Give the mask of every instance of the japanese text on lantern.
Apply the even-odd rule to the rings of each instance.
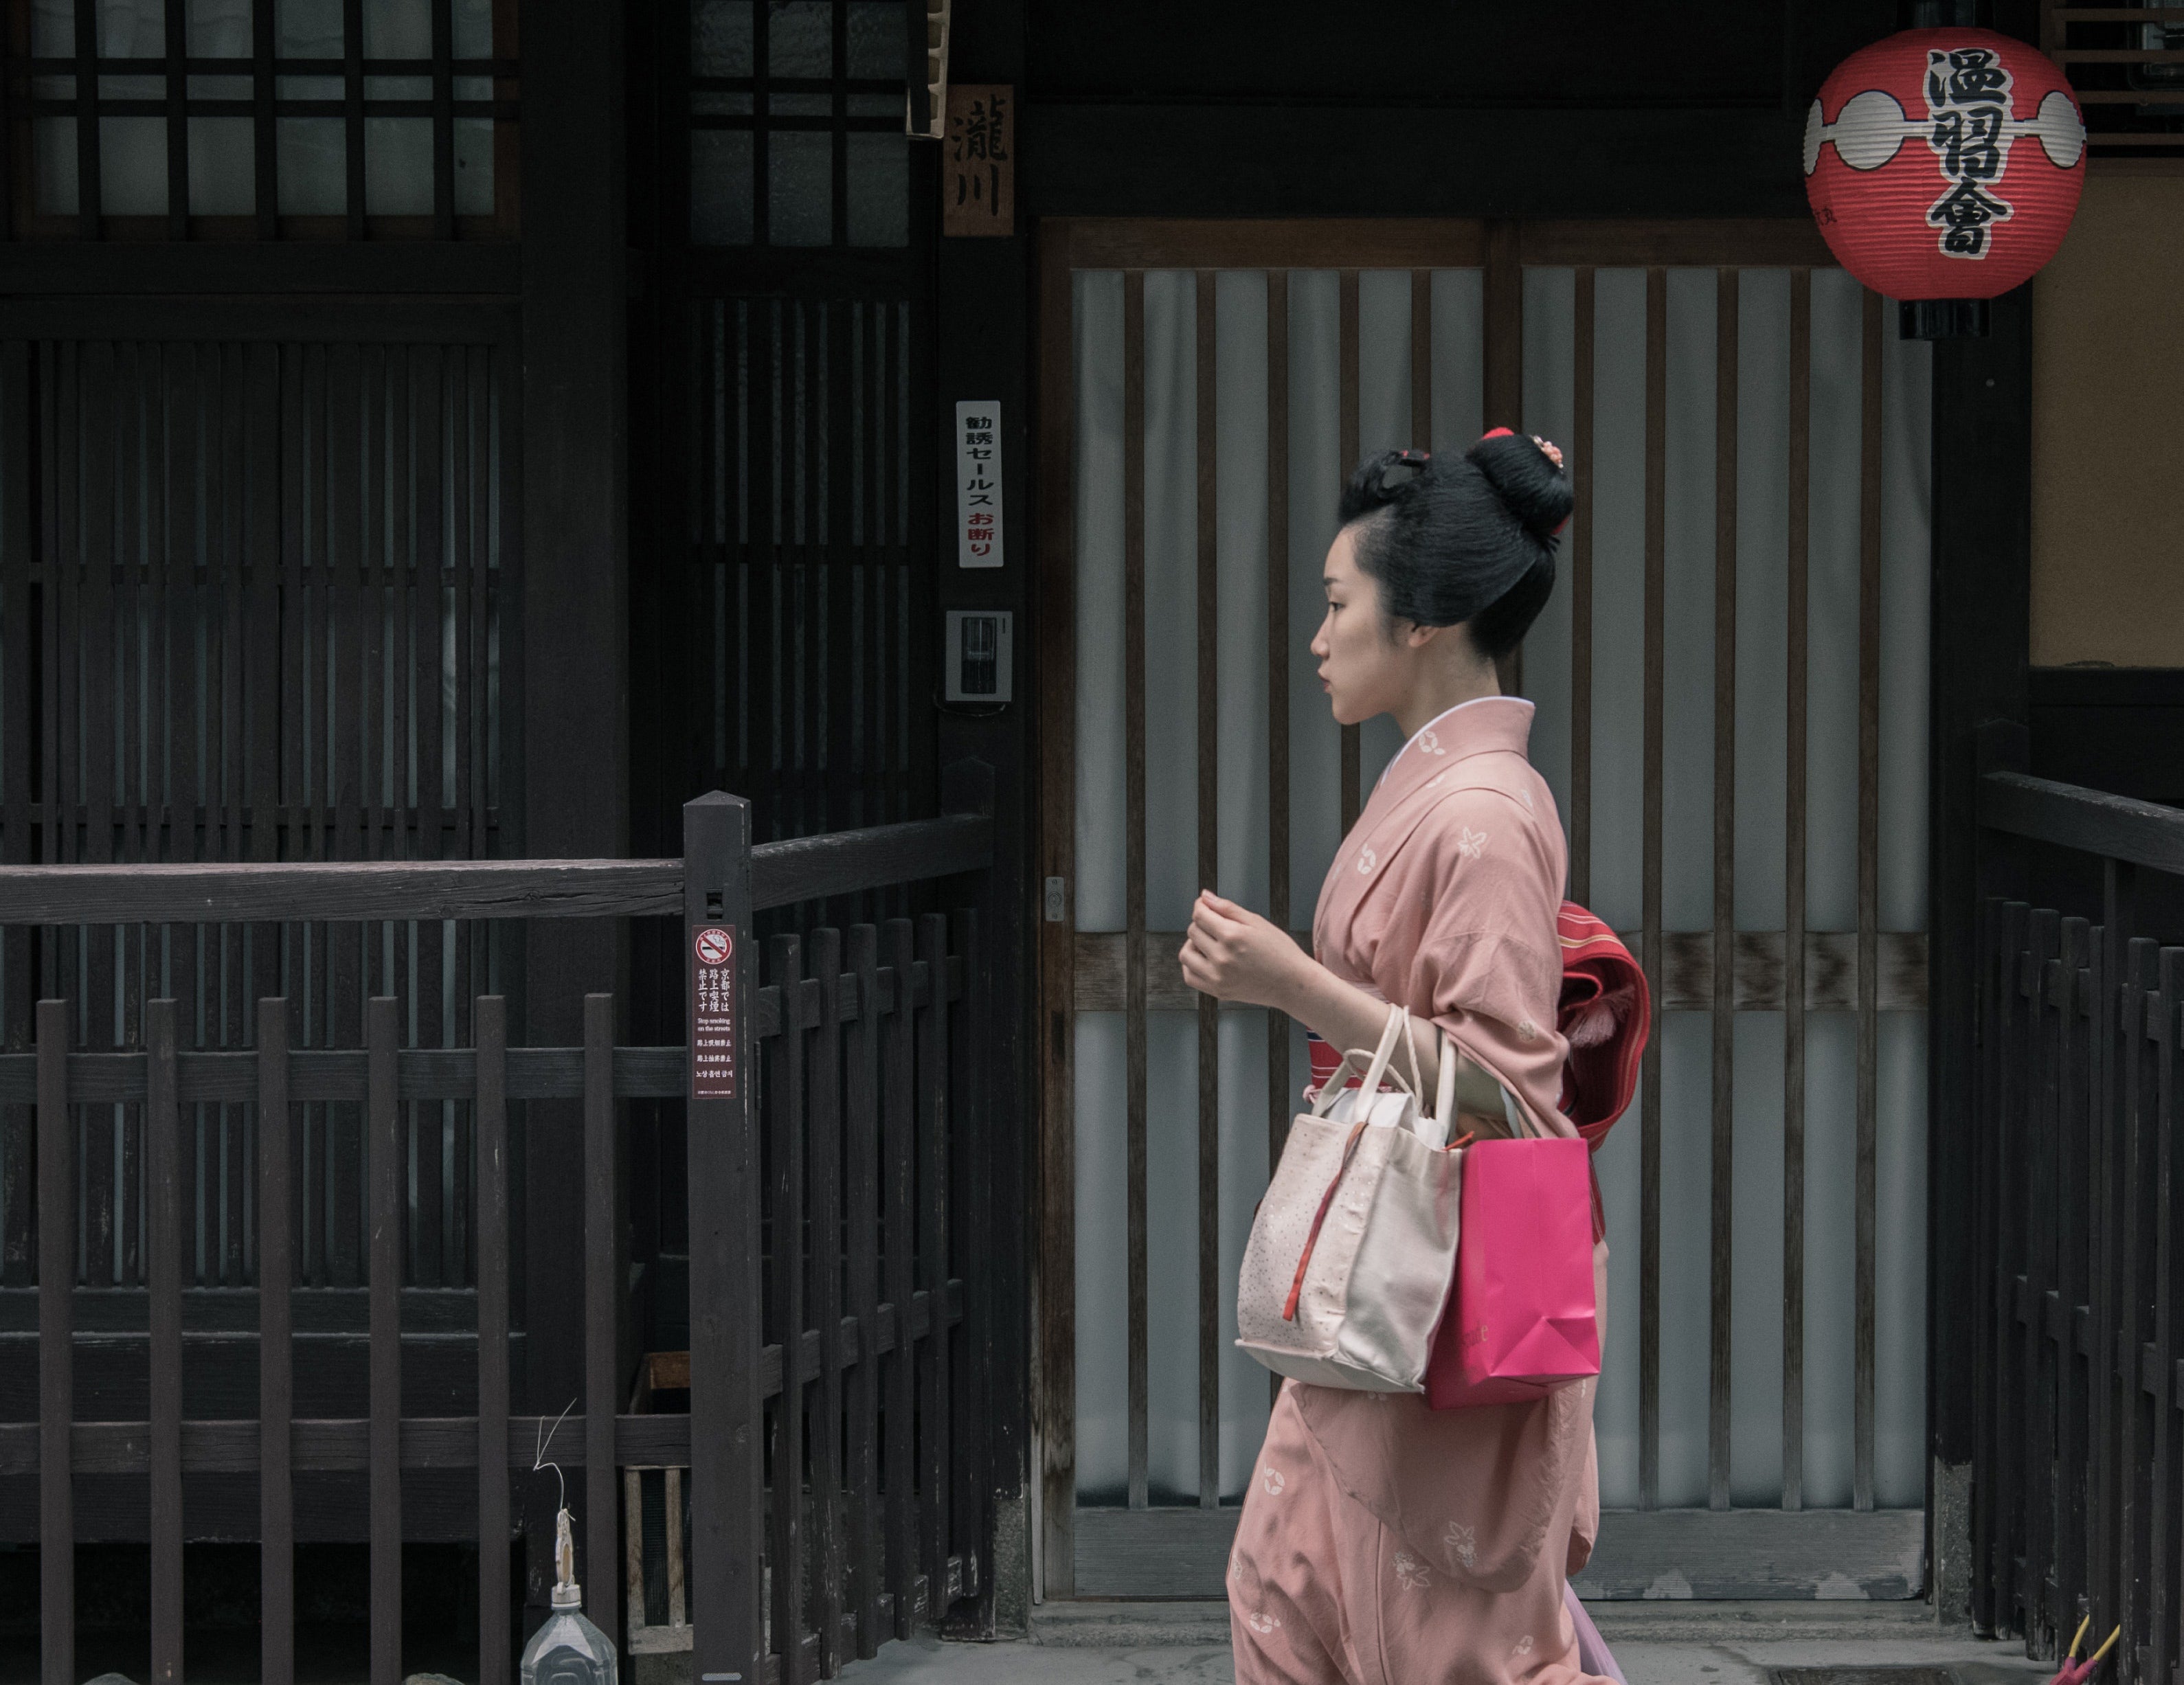
[[[993,401],[965,401],[956,404],[959,565],[963,568],[998,568],[1003,564],[1003,542],[999,403]]]
[[[960,85],[948,88],[943,179],[943,233],[950,236],[1013,235],[1013,89],[1009,85]]]
[[[733,926],[705,926],[693,931],[691,941],[690,1007],[690,1098],[735,1099],[737,1093],[737,1038],[734,954],[736,934]]]
[[[2008,161],[2012,75],[1994,49],[1977,47],[1929,51],[1925,93],[1932,125],[1927,138],[1944,177],[1953,185],[1929,208],[1926,220],[1940,230],[1939,249],[1947,256],[1976,259],[1987,254],[1990,224],[2011,218],[2014,208],[1990,188],[2003,177]]]

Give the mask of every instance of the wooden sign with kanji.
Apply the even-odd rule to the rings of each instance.
[[[951,85],[947,91],[947,121],[943,143],[943,235],[956,236],[1005,236],[1013,235],[1013,183],[1015,147],[1015,100],[1011,85]]]

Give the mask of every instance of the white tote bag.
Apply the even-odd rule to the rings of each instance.
[[[1321,1089],[1312,1111],[1295,1117],[1279,1166],[1253,1223],[1240,1277],[1238,1345],[1272,1371],[1313,1384],[1379,1392],[1421,1392],[1430,1344],[1451,1287],[1457,1243],[1462,1154],[1442,1147],[1452,1111],[1457,1049],[1443,1037],[1435,1112],[1424,1118],[1418,1111],[1416,1044],[1410,1043],[1412,1081],[1394,1094],[1378,1092],[1399,1037],[1408,1044],[1412,1028],[1407,1010],[1395,1005],[1359,1089],[1345,1089],[1344,1080],[1362,1050],[1352,1050]]]

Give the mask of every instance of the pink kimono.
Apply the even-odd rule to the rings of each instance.
[[[1586,1679],[1565,1596],[1566,1579],[1589,1558],[1599,1517],[1591,1381],[1568,1385],[1534,1403],[1435,1412],[1418,1396],[1318,1387],[1289,1381],[1279,1396],[1243,1509],[1228,1571],[1237,1685],[1572,1685]],[[1556,921],[1567,870],[1566,847],[1550,790],[1525,759],[1533,704],[1498,696],[1468,703],[1440,715],[1414,736],[1389,767],[1329,871],[1314,919],[1317,957],[1339,976],[1437,1023],[1552,1132],[1576,1133],[1557,1109],[1565,1044],[1554,1028],[1562,968]],[[1594,1260],[1603,1307],[1606,1247]]]

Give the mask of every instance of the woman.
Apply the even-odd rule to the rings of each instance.
[[[1525,759],[1533,705],[1500,693],[1495,661],[1517,646],[1552,589],[1554,539],[1573,504],[1559,451],[1544,442],[1497,431],[1459,458],[1394,452],[1364,464],[1350,482],[1324,570],[1328,612],[1311,646],[1339,723],[1391,713],[1407,735],[1329,870],[1315,915],[1312,958],[1268,921],[1207,891],[1199,897],[1180,959],[1187,982],[1219,998],[1279,1008],[1340,1048],[1376,1043],[1390,1001],[1446,1031],[1462,1055],[1555,1134],[1576,1132],[1557,1108],[1566,1046],[1554,1028],[1561,969],[1556,922],[1567,870],[1566,847],[1550,790]],[[1598,1518],[1591,1381],[1562,1387],[1537,1402],[1435,1412],[1421,1399],[1289,1383],[1281,1389],[1251,1482],[1228,1571],[1238,1685],[1441,1685],[1585,1680],[1565,1581],[1588,1558]],[[1434,1092],[1438,1037],[1418,1036],[1424,1093]],[[1603,1304],[1606,1248],[1594,1260]]]

